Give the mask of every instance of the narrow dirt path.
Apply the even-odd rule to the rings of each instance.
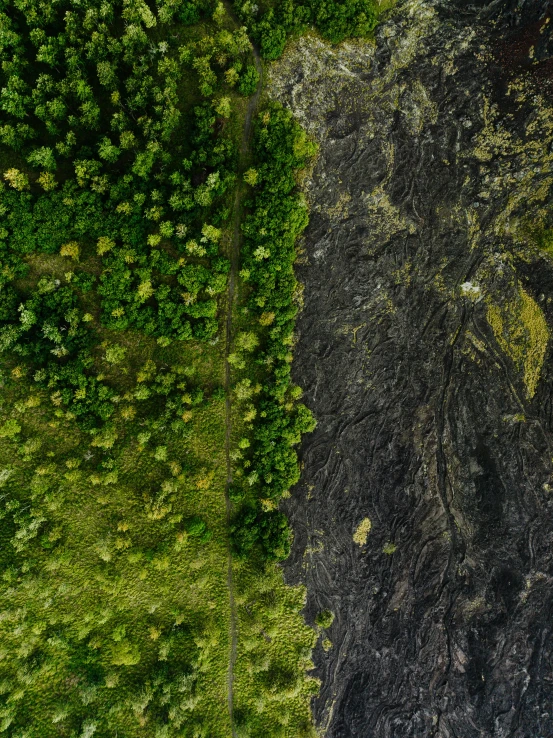
[[[254,62],[259,75],[259,82],[255,93],[249,100],[242,134],[236,191],[233,207],[233,227],[229,253],[231,265],[228,284],[225,350],[226,433],[225,442],[225,450],[227,469],[227,476],[225,492],[227,524],[230,525],[232,509],[229,492],[233,480],[230,454],[232,426],[231,373],[228,358],[232,348],[233,330],[233,312],[237,279],[240,261],[241,229],[241,208],[244,191],[244,187],[241,180],[249,154],[253,117],[258,107],[263,85],[263,68],[257,49],[253,48]],[[228,676],[228,707],[230,716],[232,736],[236,736],[233,718],[233,702],[234,670],[237,648],[237,630],[232,561],[232,553],[229,544],[227,582],[229,591],[230,611],[230,646]],[[230,4],[226,3],[228,12],[234,17]]]

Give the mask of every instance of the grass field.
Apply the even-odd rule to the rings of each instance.
[[[2,418],[3,438],[0,475],[6,501],[2,526],[3,586],[0,601],[3,655],[4,730],[16,719],[31,726],[29,735],[54,736],[98,733],[106,735],[147,736],[177,735],[174,729],[184,729],[183,735],[227,736],[230,731],[226,700],[228,653],[227,531],[224,502],[224,401],[218,396],[190,408],[186,434],[180,438],[169,432],[151,407],[151,436],[129,433],[125,426],[143,426],[144,412],[129,417],[139,403],[135,395],[149,383],[147,363],[155,352],[158,365],[182,369],[177,377],[194,390],[205,388],[206,394],[221,384],[222,365],[221,346],[189,346],[164,351],[142,338],[127,336],[128,360],[117,365],[121,402],[113,433],[92,439],[78,430],[74,421],[53,410],[49,397],[32,389],[25,374],[16,367],[4,375]]]

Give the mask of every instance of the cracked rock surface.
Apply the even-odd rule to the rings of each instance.
[[[553,324],[553,263],[535,244],[552,227],[553,157],[553,9],[546,0],[481,2],[405,0],[379,28],[375,42],[350,42],[334,48],[314,37],[299,39],[272,71],[271,91],[319,141],[319,157],[303,183],[312,213],[297,271],[304,288],[293,371],[319,424],[302,445],[303,478],[287,504],[295,537],[292,555],[285,565],[287,580],[307,585],[307,619],[328,608],[336,618],[321,634],[314,657],[321,690],[313,705],[316,721],[329,738],[477,738],[550,738],[553,734],[553,420],[550,328]]]

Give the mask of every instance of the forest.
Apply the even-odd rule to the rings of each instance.
[[[334,44],[349,35],[369,35],[378,17],[372,0],[284,0],[259,7],[250,2],[230,4],[209,0],[2,0],[0,11],[1,82],[0,87],[0,341],[2,397],[0,407],[0,622],[0,732],[11,738],[153,737],[290,736],[312,735],[309,701],[318,683],[307,675],[316,632],[302,621],[303,591],[284,584],[276,563],[289,554],[291,534],[278,502],[298,480],[297,444],[316,424],[290,377],[298,289],[294,273],[296,239],[308,223],[308,208],[296,185],[297,173],[316,155],[316,147],[287,111],[262,98],[248,152],[241,152],[240,141],[249,102],[261,86],[253,45],[268,62],[283,53],[287,38],[313,28]],[[238,299],[229,303],[233,207],[242,208]],[[229,621],[238,621],[238,656],[228,711]],[[236,619],[231,610],[227,577],[229,551],[234,572]],[[233,320],[232,346],[226,346],[224,327],[230,310]],[[226,448],[228,399],[233,410],[230,449]],[[233,485],[227,491],[227,462],[232,466]],[[225,490],[231,505],[230,525],[225,506]]]

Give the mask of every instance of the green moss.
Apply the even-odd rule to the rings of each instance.
[[[315,622],[318,627],[325,629],[329,628],[332,624],[335,617],[333,612],[329,610],[324,610],[319,612],[315,619]]]
[[[539,248],[550,257],[553,258],[553,229],[543,231],[536,236],[536,241]]]

